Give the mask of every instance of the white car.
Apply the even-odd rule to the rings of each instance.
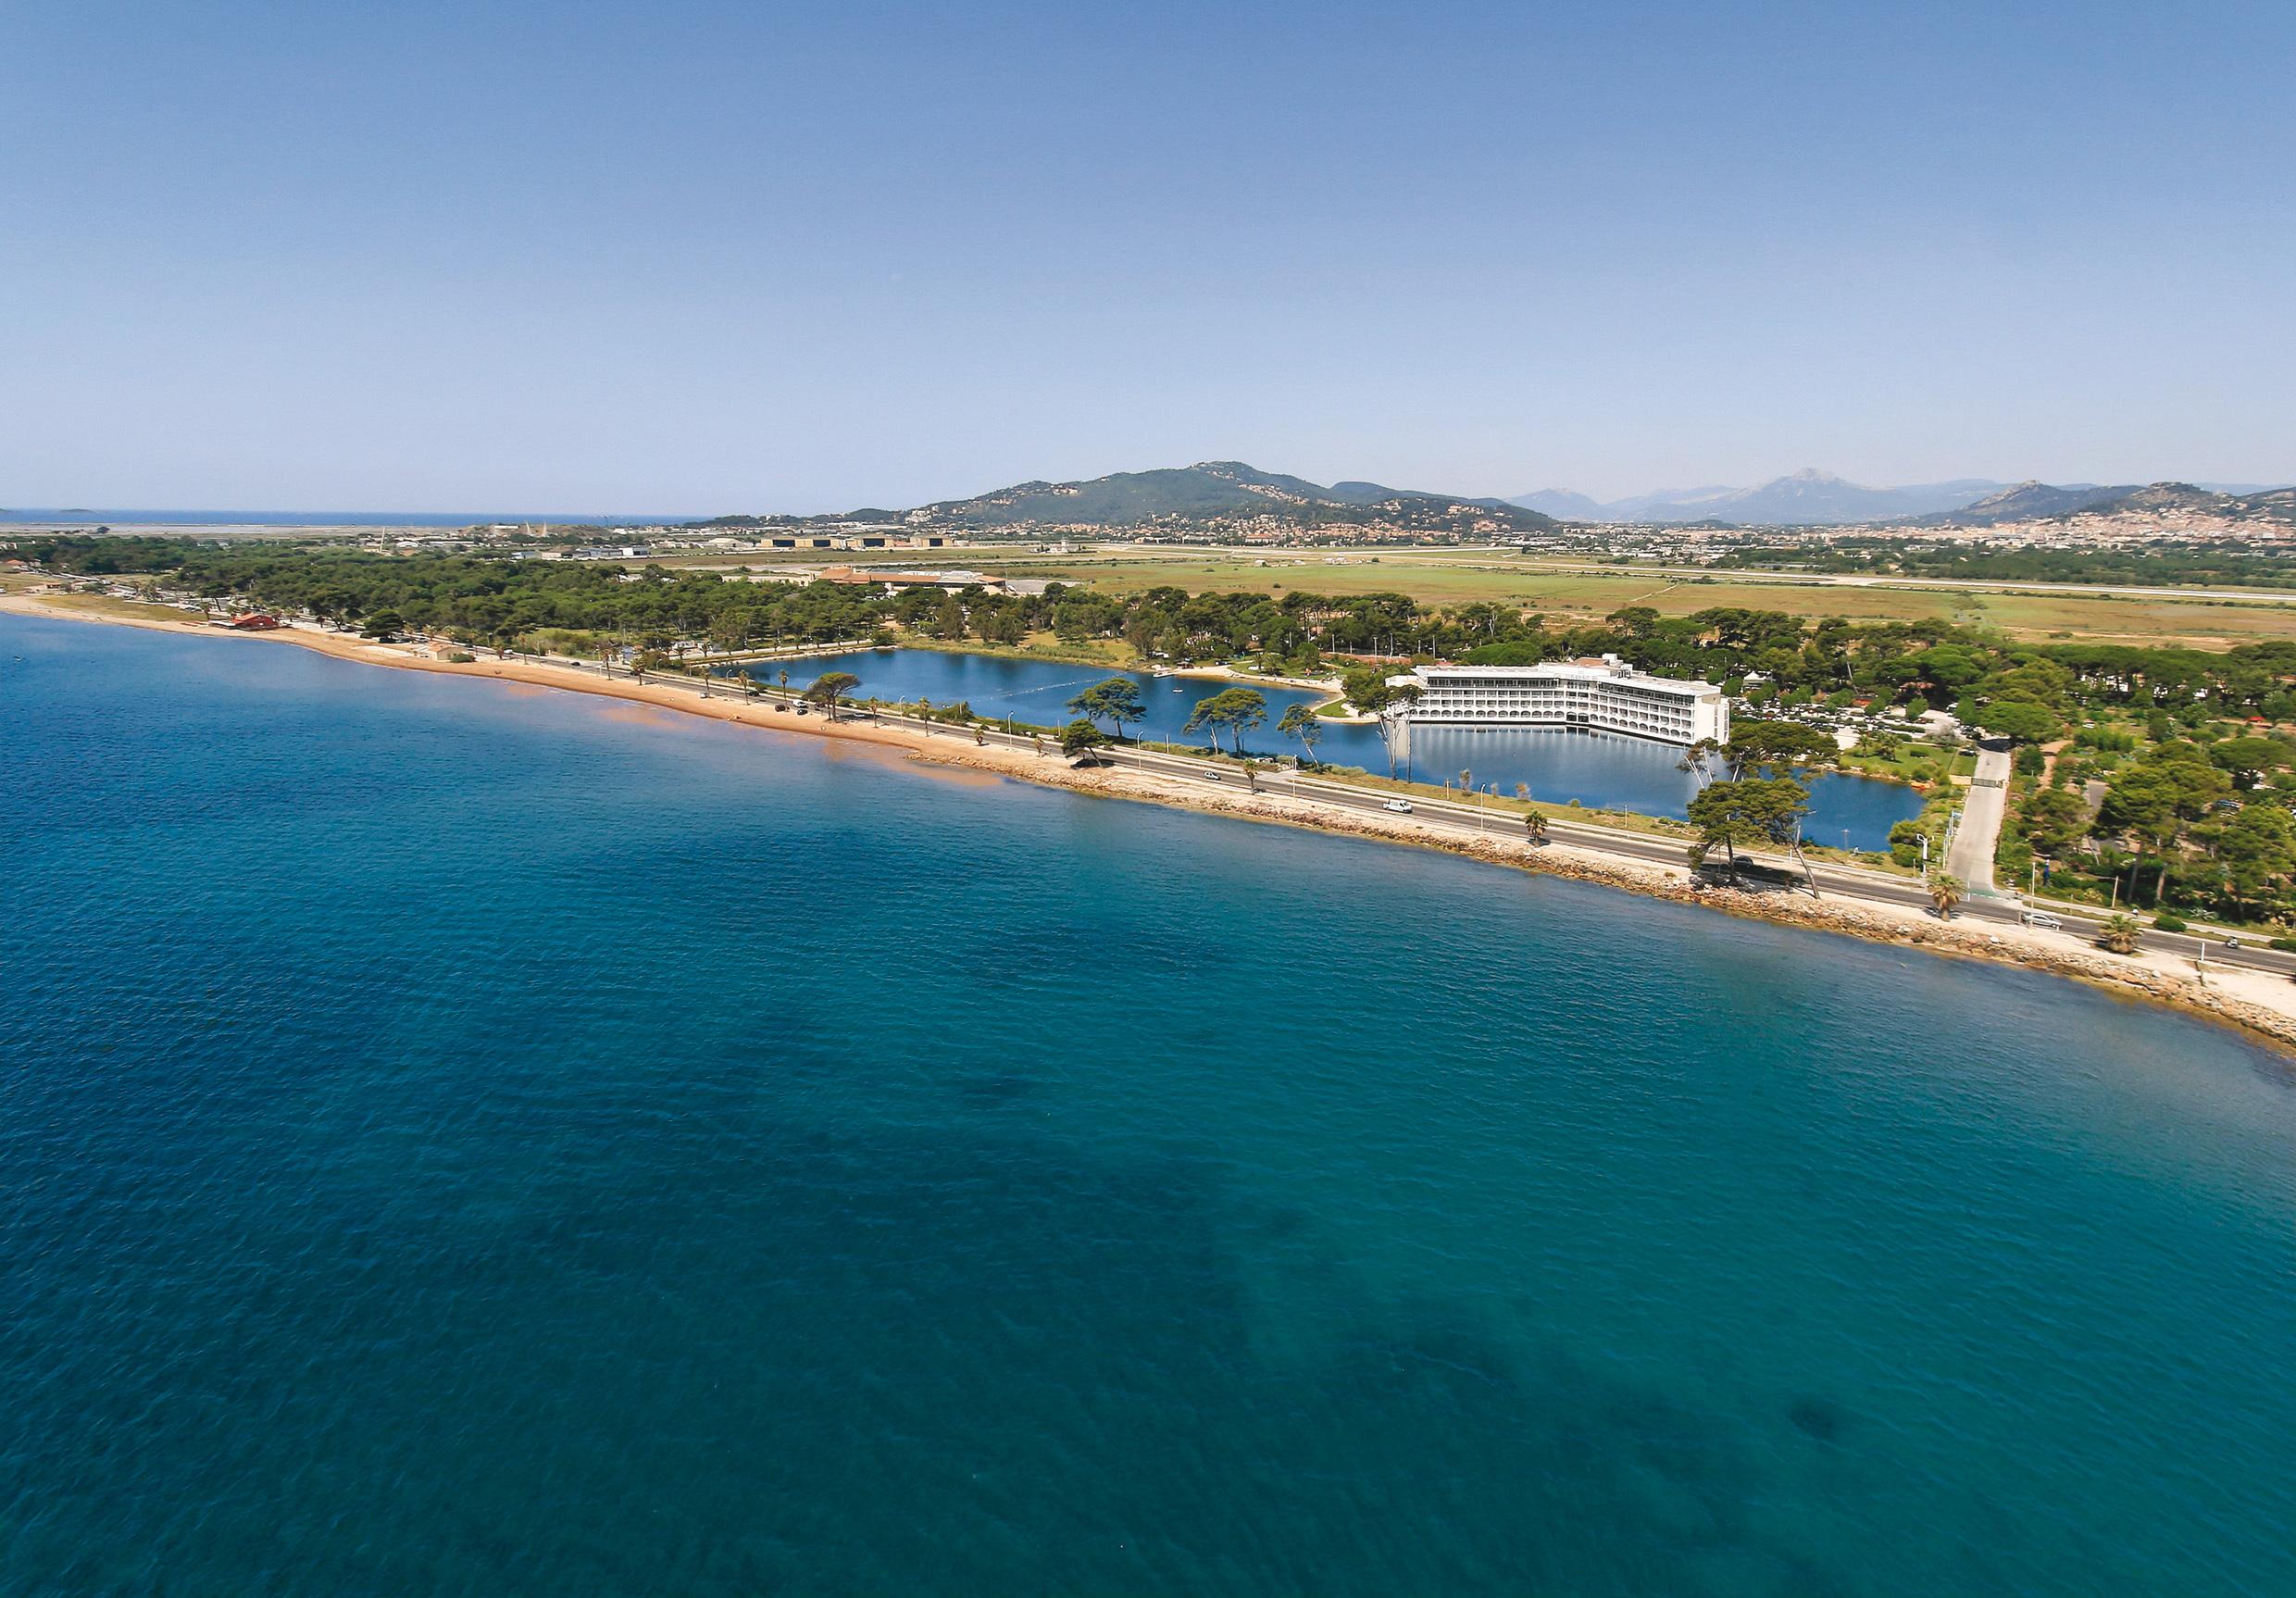
[[[1390,812],[1402,813],[1411,813],[1414,807],[1410,802],[1401,799],[1385,802],[1384,808]]]
[[[2027,912],[2024,918],[2025,924],[2030,927],[2045,930],[2063,930],[2063,922],[2059,917],[2051,912],[2035,910]]]

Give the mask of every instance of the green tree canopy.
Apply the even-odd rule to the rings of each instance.
[[[2022,698],[1999,698],[1975,705],[1963,718],[1991,736],[2005,737],[2021,743],[2038,744],[2058,737],[2065,730],[2060,713],[2037,701]]]
[[[1210,730],[1217,744],[1217,730],[1223,727],[1229,730],[1237,755],[1242,756],[1243,734],[1264,723],[1267,703],[1264,695],[1255,690],[1231,687],[1198,702],[1183,730],[1193,731],[1200,728]]]
[[[822,706],[832,720],[836,719],[839,705],[842,700],[859,685],[859,679],[850,672],[832,671],[820,675],[804,693],[805,701]]]
[[[1739,848],[1788,847],[1798,838],[1800,820],[1809,810],[1809,789],[1791,778],[1746,778],[1712,782],[1690,801],[1687,817],[1699,834],[1693,852],[1694,864],[1703,864],[1713,847],[1722,846],[1734,874]]]
[[[1308,763],[1314,765],[1316,745],[1321,737],[1323,730],[1320,718],[1312,705],[1301,701],[1288,707],[1278,724],[1278,732],[1296,738],[1300,742]]]
[[[1067,701],[1065,707],[1087,719],[1108,718],[1119,737],[1125,722],[1142,720],[1145,713],[1138,685],[1129,678],[1113,677],[1084,690]]]
[[[1829,758],[1838,753],[1838,743],[1828,731],[1799,722],[1781,720],[1747,720],[1735,723],[1722,752],[1733,771],[1767,770],[1817,758]]]

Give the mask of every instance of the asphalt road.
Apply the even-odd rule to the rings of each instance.
[[[2007,746],[1980,748],[1970,787],[1965,792],[1960,820],[1945,868],[1961,880],[1973,897],[1994,893],[1993,865],[2005,808],[2007,785],[2012,768],[2012,755]]]
[[[1644,862],[1678,867],[1685,863],[1687,846],[1682,841],[1550,818],[1549,838]],[[1819,890],[1930,914],[1933,907],[1925,885],[1879,873],[1828,864],[1813,864],[1810,873]],[[2296,955],[2259,947],[2227,949],[2221,943],[2148,930],[2142,934],[2146,948],[2194,954],[2205,944],[2209,961],[2296,977]],[[1297,794],[1340,807],[1370,812],[1383,811],[1395,794],[1295,774],[1263,772],[1258,779],[1263,789]],[[1412,799],[1414,818],[1460,834],[1522,838],[1521,821],[1510,814],[1479,812],[1475,806],[1447,801]],[[1205,761],[1126,748],[1116,756],[1119,765],[1134,765],[1166,775],[1231,788],[1244,783],[1240,768],[1221,770]],[[2022,921],[2025,907],[2013,898],[1965,899],[1955,911],[1954,919],[2014,925]],[[2101,933],[2105,917],[2053,909],[2068,931],[2093,938]],[[1791,860],[1748,855],[1750,861],[1801,874]]]

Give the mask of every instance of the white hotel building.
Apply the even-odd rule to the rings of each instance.
[[[1726,743],[1730,733],[1727,698],[1717,685],[1646,676],[1611,654],[1598,661],[1557,662],[1527,667],[1482,666],[1429,666],[1389,680],[1422,689],[1409,718],[1413,724],[1577,728],[1627,734],[1685,746],[1706,739]]]

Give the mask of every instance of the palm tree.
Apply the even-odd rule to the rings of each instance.
[[[1525,824],[1529,841],[1534,844],[1543,845],[1547,841],[1548,830],[1546,818],[1541,812],[1534,810],[1525,814]]]
[[[2133,916],[2124,913],[2113,916],[2103,923],[2099,943],[2109,952],[2124,955],[2134,955],[2139,947],[2140,927]]]
[[[1964,899],[1965,892],[1964,884],[1949,873],[1940,872],[1932,877],[1929,886],[1930,896],[1940,918],[1951,920],[1955,906]]]

